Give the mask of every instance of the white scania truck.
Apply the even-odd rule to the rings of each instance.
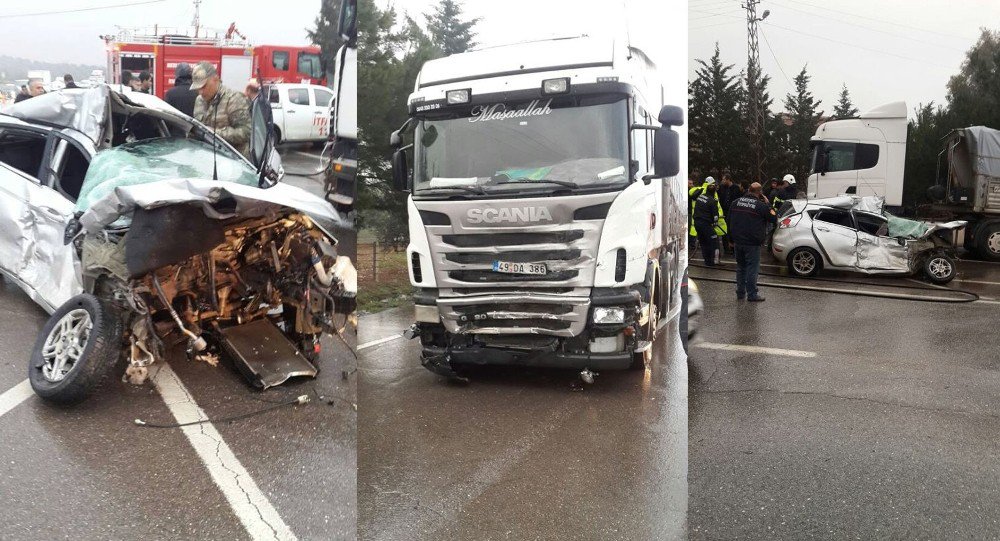
[[[392,137],[395,188],[408,191],[409,269],[415,292],[415,321],[409,334],[422,340],[422,365],[436,373],[453,378],[467,365],[506,364],[575,368],[585,377],[589,370],[644,368],[658,328],[678,317],[681,305],[680,285],[686,263],[686,187],[679,173],[678,133],[670,128],[684,124],[681,108],[663,105],[663,90],[652,63],[642,51],[611,40],[580,37],[524,43],[469,52],[427,62],[420,71],[408,103],[410,118]],[[412,173],[406,157],[412,147]],[[412,145],[402,145],[412,135]]]
[[[824,198],[847,194],[884,196],[886,207],[902,207],[908,123],[906,102],[893,102],[861,114],[858,118],[831,121],[820,125],[812,139],[812,167],[807,186],[809,198]],[[1000,261],[1000,132],[980,126],[954,130],[947,138],[938,158],[937,184],[928,191],[933,203],[929,208],[935,220],[967,220],[965,248],[987,260]]]

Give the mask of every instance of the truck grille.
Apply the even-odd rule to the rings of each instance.
[[[579,270],[575,270],[551,271],[544,275],[528,275],[496,273],[491,270],[457,270],[448,272],[449,277],[459,282],[474,283],[537,282],[556,282],[569,280],[578,276]]]
[[[567,296],[544,293],[520,293],[468,295],[460,297],[439,297],[437,302],[443,324],[450,333],[525,334],[571,337],[582,333],[589,314],[590,299],[586,296]]]

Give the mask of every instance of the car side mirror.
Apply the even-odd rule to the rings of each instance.
[[[393,186],[396,191],[408,191],[409,186],[409,173],[405,148],[400,148],[393,153],[391,161]]]

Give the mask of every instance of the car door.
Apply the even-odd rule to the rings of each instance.
[[[854,212],[854,219],[857,226],[857,266],[861,269],[905,272],[909,271],[908,248],[906,242],[888,236],[888,220],[882,216],[863,212]]]
[[[0,165],[0,267],[10,276],[37,302],[50,313],[74,295],[82,291],[79,267],[73,247],[64,243],[63,238],[66,224],[73,214],[74,204],[55,190],[43,185],[37,178],[4,163]],[[48,139],[40,171],[50,171],[49,163],[56,138],[52,136]]]
[[[313,109],[313,127],[311,139],[316,140],[325,140],[329,134],[330,110],[330,105],[333,99],[333,93],[327,89],[322,87],[312,87]]]
[[[851,213],[845,210],[828,208],[824,208],[816,212],[812,218],[812,228],[814,237],[830,265],[837,267],[854,267],[857,259],[857,234]]]
[[[301,85],[288,85],[287,90],[287,101],[284,105],[285,119],[285,132],[287,140],[298,141],[307,140],[311,137],[312,129],[313,110],[308,87]]]

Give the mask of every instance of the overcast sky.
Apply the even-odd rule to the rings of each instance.
[[[115,32],[115,26],[132,27],[155,25],[190,28],[195,7],[191,0],[162,0],[149,3],[145,0],[134,0],[130,6],[123,0],[47,0],[43,2],[3,2],[0,6],[0,53],[8,55],[42,61],[79,63],[104,66],[106,59],[103,42],[98,36]],[[201,22],[203,26],[217,28],[224,32],[231,22],[237,22],[237,28],[255,44],[309,45],[304,29],[312,26],[320,8],[320,0],[282,0],[278,2],[241,2],[230,0],[203,0],[201,6]],[[102,6],[120,6],[115,8],[71,13],[12,17],[22,14],[90,8]]]
[[[980,25],[1000,26],[1000,3],[995,0],[838,0],[834,2],[818,0],[762,0],[757,8],[758,16],[766,9],[772,12],[763,24],[759,44],[762,68],[773,80],[770,88],[776,107],[783,109],[782,99],[794,87],[790,81],[807,63],[814,95],[823,100],[821,107],[829,114],[836,102],[842,84],[846,84],[857,107],[863,111],[888,102],[904,100],[911,112],[919,102],[945,103],[947,79],[959,71],[965,53],[978,39]],[[689,0],[690,58],[709,59],[718,40],[724,61],[745,68],[747,55],[745,13],[740,6],[742,0]],[[693,76],[693,61],[688,74]]]

